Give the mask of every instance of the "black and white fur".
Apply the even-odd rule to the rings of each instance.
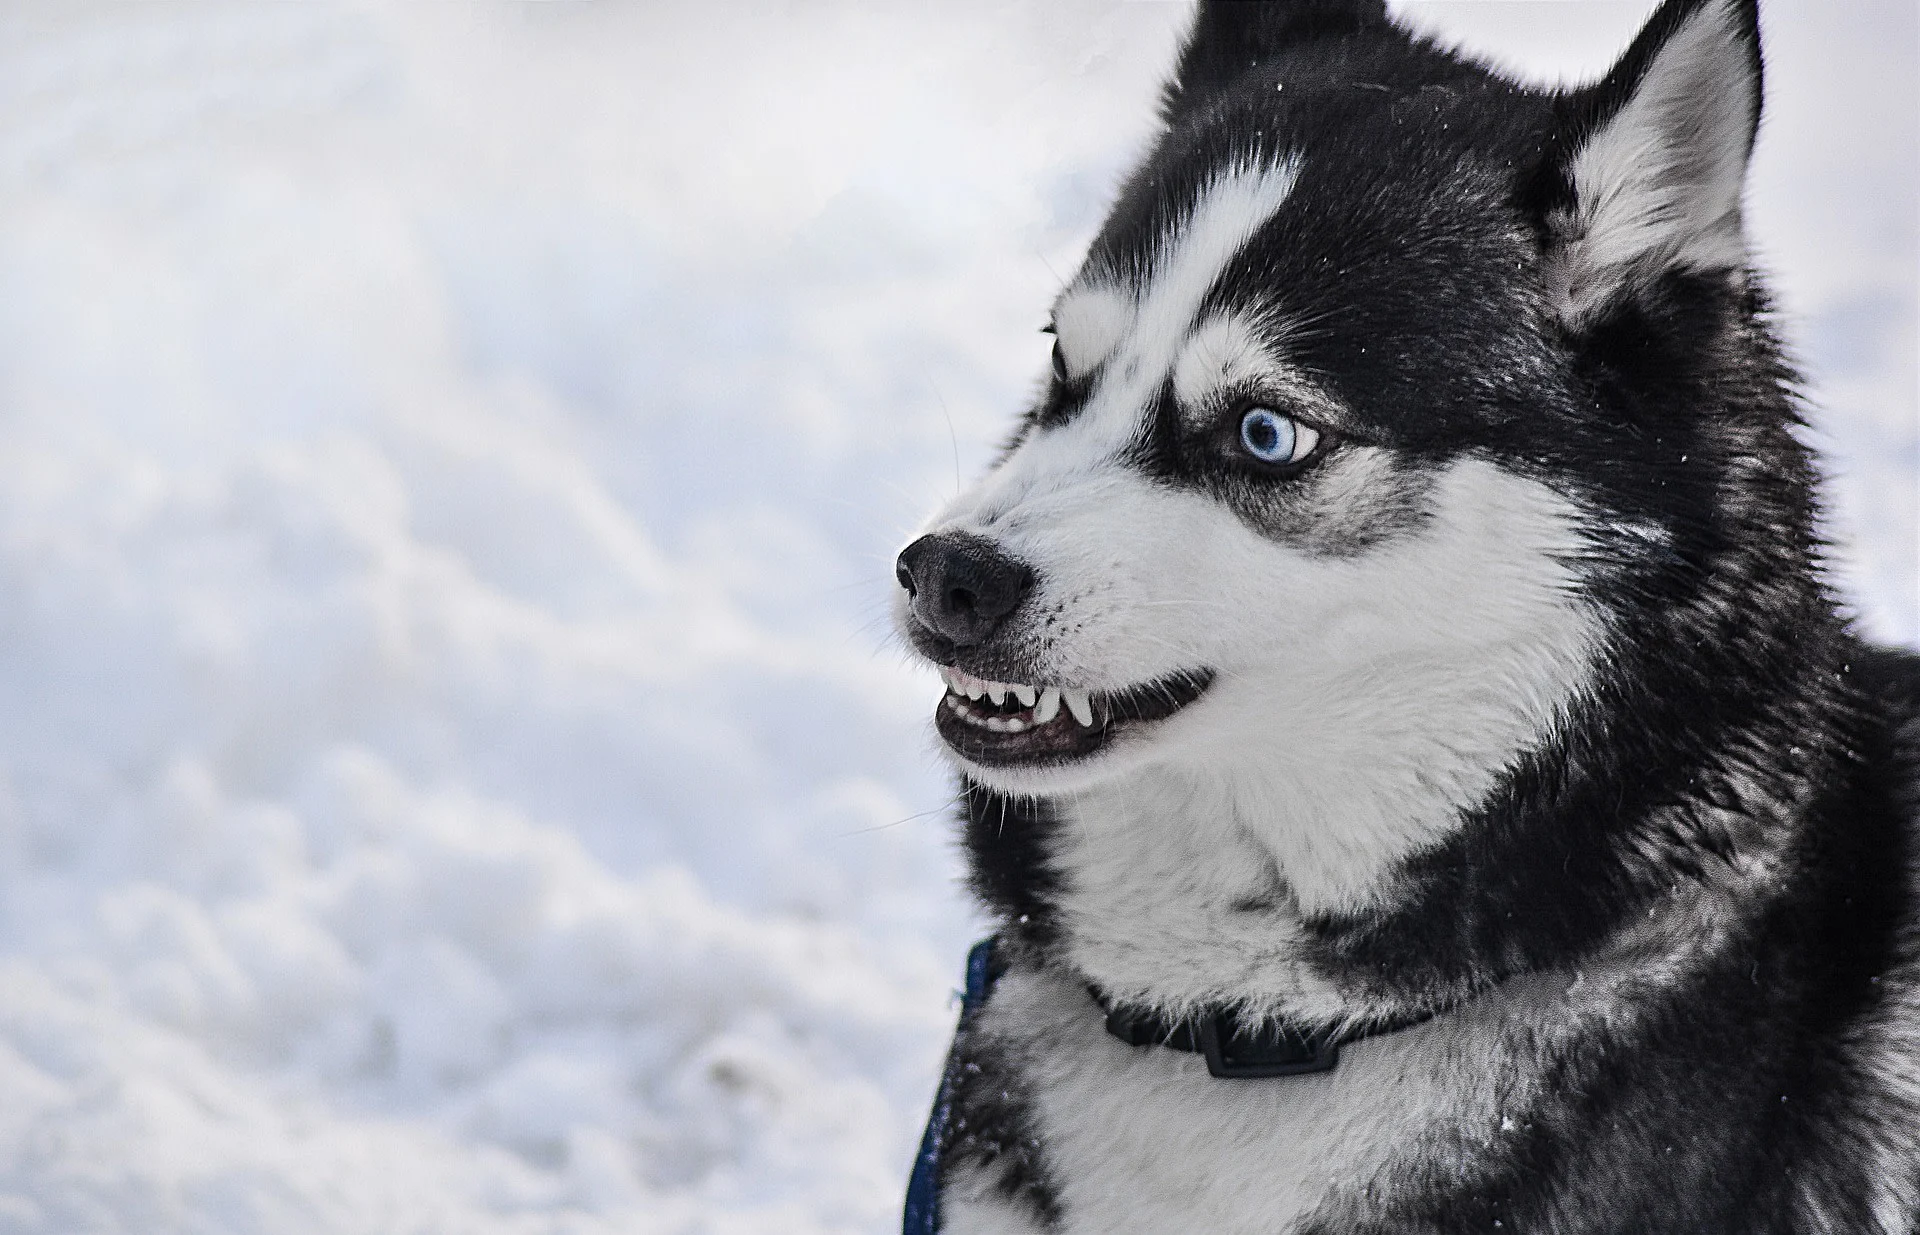
[[[1668,0],[1605,79],[1579,91],[1535,91],[1395,27],[1378,0],[1203,2],[1163,104],[1164,130],[1053,310],[1057,372],[990,473],[937,514],[901,561],[900,627],[953,683],[939,717],[963,783],[974,888],[1002,923],[998,983],[958,1037],[942,1194],[946,1232],[1914,1232],[1920,1208],[1920,892],[1914,828],[1920,660],[1857,640],[1821,582],[1811,465],[1742,224],[1742,186],[1762,98],[1754,0]],[[1177,1019],[1211,1007],[1312,1028],[1383,1026],[1323,1075],[1215,1080],[1197,1056],[1109,1036],[1090,990]],[[1276,468],[1247,458],[1233,427],[1250,406],[1278,409],[1316,439],[1311,457]]]

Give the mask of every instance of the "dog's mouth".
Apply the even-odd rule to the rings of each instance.
[[[985,681],[953,668],[941,668],[949,690],[936,708],[936,727],[943,740],[961,757],[983,766],[1062,764],[1083,759],[1106,747],[1122,732],[1166,719],[1196,701],[1214,680],[1212,671],[1186,671],[1114,692]]]

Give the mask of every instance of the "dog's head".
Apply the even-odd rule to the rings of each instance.
[[[1779,385],[1747,272],[1740,193],[1760,107],[1758,37],[1753,0],[1669,0],[1605,79],[1575,92],[1532,91],[1398,29],[1377,0],[1203,2],[1163,106],[1165,128],[1052,309],[1052,376],[993,470],[934,516],[898,559],[900,629],[948,678],[936,727],[964,774],[999,791],[1046,796],[1081,792],[1148,765],[1263,782],[1301,801],[1342,793],[1350,777],[1425,784],[1459,800],[1557,722],[1633,622],[1625,606],[1704,587],[1698,566],[1740,528],[1752,473],[1798,468],[1778,398],[1763,416],[1728,413]]]

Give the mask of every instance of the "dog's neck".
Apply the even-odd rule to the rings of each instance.
[[[1060,960],[1115,997],[1182,1015],[1210,1005],[1237,1003],[1283,1009],[1296,1016],[1315,1020],[1338,1019],[1348,1012],[1347,996],[1310,963],[1311,950],[1296,886],[1282,859],[1290,834],[1227,791],[1186,776],[1146,773],[1057,805],[1050,852],[1062,885],[1054,910]]]

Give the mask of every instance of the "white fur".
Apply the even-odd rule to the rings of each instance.
[[[1054,309],[1053,329],[1064,358],[1069,378],[1076,380],[1083,377],[1110,354],[1123,341],[1133,324],[1136,308],[1132,295],[1113,286],[1088,286],[1063,297]]]
[[[998,1052],[1023,1061],[1022,1078],[1033,1093],[1030,1111],[1066,1218],[1063,1231],[1076,1233],[1279,1232],[1318,1206],[1332,1192],[1362,1188],[1391,1158],[1409,1126],[1479,1124],[1484,1134],[1500,1128],[1493,1111],[1502,1073],[1490,1051],[1491,1035],[1462,1052],[1464,1021],[1447,1026],[1435,1023],[1346,1048],[1334,1072],[1268,1081],[1215,1081],[1199,1056],[1156,1047],[1133,1048],[1108,1035],[1087,991],[1049,974],[1013,972],[1001,979],[982,1024]],[[974,1196],[989,1195],[990,1174],[955,1172],[944,1195],[949,1228],[957,1232],[1034,1230],[1011,1222],[1004,1208],[987,1222],[971,1221]]]
[[[1747,259],[1740,207],[1750,134],[1760,101],[1730,3],[1705,5],[1665,43],[1625,107],[1590,138],[1572,165],[1576,204],[1572,218],[1563,221],[1565,233],[1557,280],[1562,316],[1576,321],[1637,273],[1671,269],[1740,271]]]
[[[997,1053],[1023,1061],[1022,1078],[1033,1094],[1030,1110],[1066,1220],[1062,1231],[1075,1233],[1280,1232],[1312,1211],[1332,1192],[1361,1188],[1392,1159],[1407,1126],[1480,1124],[1482,1133],[1499,1129],[1492,1111],[1501,1080],[1490,1035],[1458,1053],[1463,1023],[1427,1025],[1346,1048],[1333,1072],[1265,1081],[1217,1081],[1198,1056],[1156,1047],[1131,1047],[1108,1035],[1086,990],[1048,974],[1013,972],[1001,979],[982,1024]],[[1004,1208],[987,1222],[973,1221],[974,1197],[991,1195],[989,1170],[954,1174],[944,1195],[949,1228],[957,1232],[1026,1232]]]
[[[1212,1235],[1274,1235],[1312,1216],[1336,1229],[1351,1225],[1399,1180],[1457,1170],[1461,1153],[1527,1134],[1530,1108],[1541,1097],[1530,1085],[1601,1023],[1624,1029],[1651,985],[1684,979],[1721,939],[1712,929],[1688,933],[1692,906],[1676,906],[1650,928],[1662,936],[1663,969],[1651,974],[1637,962],[1645,940],[1631,939],[1583,972],[1557,971],[1516,979],[1451,1014],[1400,1032],[1347,1045],[1333,1072],[1268,1080],[1214,1080],[1199,1057],[1158,1047],[1131,1047],[1110,1036],[1085,989],[1050,973],[1010,971],[999,983],[978,1024],[989,1051],[1020,1063],[1029,1109],[1063,1213],[1060,1235],[1142,1235],[1205,1230]],[[956,1165],[943,1193],[944,1229],[959,1235],[1034,1235],[1040,1228],[994,1193],[994,1169]]]
[[[1025,1211],[1001,1198],[993,1191],[991,1179],[978,1172],[962,1168],[948,1175],[943,1186],[940,1229],[941,1235],[1042,1235],[1043,1230]]]

